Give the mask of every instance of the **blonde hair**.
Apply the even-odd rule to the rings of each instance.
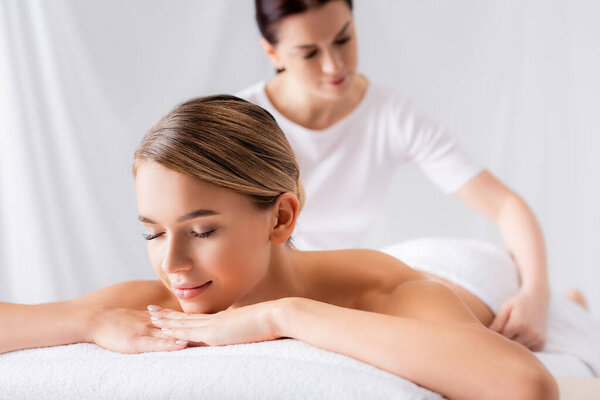
[[[181,104],[166,115],[146,134],[135,152],[133,169],[134,177],[140,161],[148,160],[156,162],[167,168],[251,197],[259,208],[264,209],[271,207],[280,195],[287,192],[295,193],[299,201],[301,210],[306,196],[300,181],[299,167],[290,144],[270,113],[258,106],[231,95],[217,95],[192,99]]]

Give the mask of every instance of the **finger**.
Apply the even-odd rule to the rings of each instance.
[[[538,340],[538,342],[532,344],[529,348],[533,351],[542,351],[545,344],[545,339],[541,338],[543,339]]]
[[[156,316],[161,318],[182,319],[186,319],[190,317],[190,315],[185,313],[172,310],[166,310],[168,309],[162,310],[154,311],[149,310],[151,316]]]
[[[162,328],[195,328],[204,326],[208,323],[206,320],[196,319],[170,319],[156,318],[150,319],[154,326]]]
[[[160,327],[158,327],[152,326],[148,328],[147,332],[145,332],[145,335],[157,338],[168,339],[172,339],[164,333]]]
[[[169,337],[187,341],[194,342],[202,342],[200,337],[200,333],[198,329],[178,328],[162,328],[163,333]]]
[[[182,312],[174,311],[170,311],[164,310],[159,312],[151,312],[151,315],[164,319],[179,320],[197,320],[210,318],[213,315],[209,314],[187,314]]]
[[[526,347],[530,349],[532,344],[536,343],[536,338],[532,336],[528,336],[523,334],[517,334],[511,339],[514,341],[521,344]]]
[[[545,343],[545,339],[544,335],[534,333],[531,335],[531,339],[524,343],[530,350],[535,351],[539,351],[543,347]]]
[[[510,317],[509,319],[504,327],[500,332],[502,335],[514,341],[517,336],[518,335],[523,333],[521,324],[514,320],[514,317],[511,321]]]
[[[511,306],[503,306],[498,313],[493,321],[489,326],[489,328],[497,332],[501,332],[504,328],[506,324],[509,319],[512,308]]]
[[[157,338],[148,336],[144,336],[139,338],[136,342],[135,348],[137,352],[148,352],[167,351],[171,351],[180,350],[186,347],[188,343],[184,340],[175,340],[172,338]]]
[[[164,309],[159,306],[155,305],[148,305],[146,310],[152,314],[166,314],[172,312],[179,314],[184,314],[185,316],[185,313],[178,312],[172,309]]]

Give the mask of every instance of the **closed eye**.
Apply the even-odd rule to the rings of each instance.
[[[334,42],[335,45],[343,45],[350,41],[352,37],[348,36],[337,40],[335,41]],[[310,52],[304,55],[303,58],[305,59],[309,59],[313,57],[317,54],[318,50],[316,49],[315,49]]]
[[[192,236],[199,238],[208,238],[212,236],[216,230],[217,229],[213,229],[211,230],[203,233],[199,233],[194,231],[191,232]]]
[[[145,240],[152,240],[161,236],[165,233],[164,232],[160,232],[162,233],[154,234],[154,235],[142,233],[142,237],[143,236]]]
[[[304,59],[308,59],[314,57],[317,53],[317,49],[316,49],[312,51],[303,56]]]

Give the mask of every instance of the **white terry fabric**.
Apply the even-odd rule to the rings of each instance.
[[[473,293],[489,306],[496,315],[503,302],[517,293],[520,285],[517,267],[507,251],[489,243],[474,240],[426,238],[408,241],[386,247],[382,251],[395,257],[411,267],[449,280]],[[538,357],[555,376],[587,377],[600,376],[600,322],[589,313],[565,297],[558,294],[552,295],[548,313],[548,322],[547,341],[542,351],[535,353]]]
[[[448,280],[468,290],[480,299],[496,314],[504,301],[515,295],[518,291],[520,286],[518,271],[508,252],[490,243],[474,240],[443,238],[425,238],[407,241],[386,247],[382,251],[399,259],[412,268],[435,275]]]
[[[307,193],[307,202],[299,217],[293,238],[294,245],[301,250],[319,250],[348,248],[358,246],[381,208],[391,178],[402,162],[412,161],[437,185],[445,192],[455,191],[481,171],[481,167],[467,157],[445,130],[417,112],[408,100],[393,90],[370,83],[363,99],[353,112],[327,129],[313,130],[305,128],[289,120],[277,111],[270,102],[264,90],[266,81],[262,81],[244,90],[237,95],[268,110],[275,118],[290,142],[300,166],[301,180]]]
[[[259,400],[278,399],[410,399],[437,400],[443,397],[409,381],[349,357],[321,349],[293,339],[284,339],[275,341],[218,347],[204,347],[190,348],[179,351],[127,355],[109,351],[93,344],[79,344],[18,351],[0,355],[0,398],[13,400],[34,399],[62,400],[67,398],[120,399],[255,399]]]

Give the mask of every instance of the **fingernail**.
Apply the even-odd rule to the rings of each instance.
[[[177,345],[186,345],[188,342],[184,340],[178,340],[174,343]]]
[[[163,327],[162,329],[161,327],[162,331],[166,331],[165,332],[170,330],[170,328]]]
[[[161,307],[154,305],[148,305],[147,308],[149,311],[156,312],[161,310]]]
[[[157,315],[153,315],[152,317],[151,315],[151,320],[153,321],[157,321],[162,320],[162,317]]]

